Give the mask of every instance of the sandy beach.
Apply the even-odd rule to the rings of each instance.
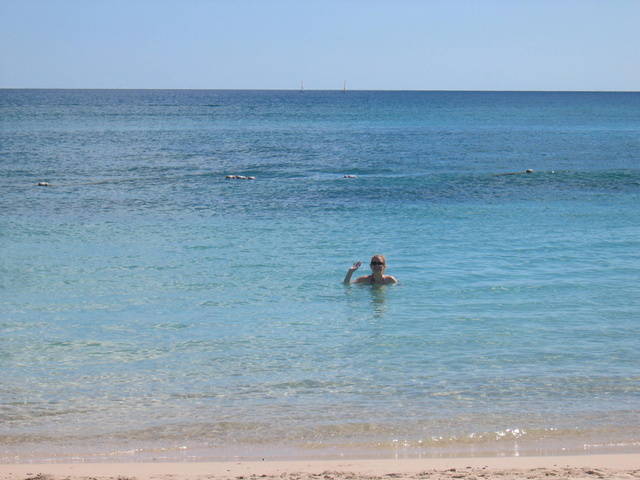
[[[356,460],[268,461],[255,461],[168,463],[89,463],[67,464],[0,464],[0,479],[5,480],[92,480],[110,479],[165,480],[225,479],[244,480],[252,478],[294,480],[307,480],[422,479],[435,480],[454,479],[499,480],[518,479],[640,479],[640,454],[491,458]]]

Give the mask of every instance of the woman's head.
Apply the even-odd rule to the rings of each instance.
[[[378,269],[382,269],[383,271],[386,267],[386,260],[384,256],[383,255],[375,254],[371,259],[370,265],[372,269],[373,270]]]

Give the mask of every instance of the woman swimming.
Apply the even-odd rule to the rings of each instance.
[[[397,283],[397,280],[392,276],[383,274],[386,268],[386,260],[384,256],[380,255],[374,255],[371,260],[370,265],[372,271],[372,275],[365,275],[356,279],[353,283],[360,284],[385,285]],[[350,267],[344,280],[344,284],[350,284],[353,273],[361,266],[361,262],[358,261]]]

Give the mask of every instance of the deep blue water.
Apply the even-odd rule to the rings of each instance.
[[[0,90],[0,443],[2,462],[41,459],[292,457],[323,455],[511,455],[638,450],[640,443],[640,307],[640,93],[503,92],[395,92]],[[341,282],[351,263],[386,254],[389,270],[401,283],[389,287],[344,286]],[[254,176],[256,180],[227,180],[230,174]]]

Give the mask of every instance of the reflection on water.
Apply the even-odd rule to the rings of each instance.
[[[386,302],[387,298],[386,299],[387,285],[370,285],[369,289],[371,296],[371,305],[373,313],[375,319],[385,318],[387,314],[388,310],[388,306]]]
[[[389,308],[387,301],[387,289],[390,287],[386,285],[378,285],[361,284],[357,285],[346,285],[345,292],[348,302],[359,310],[367,304],[371,309],[374,319],[381,319],[386,318]]]

